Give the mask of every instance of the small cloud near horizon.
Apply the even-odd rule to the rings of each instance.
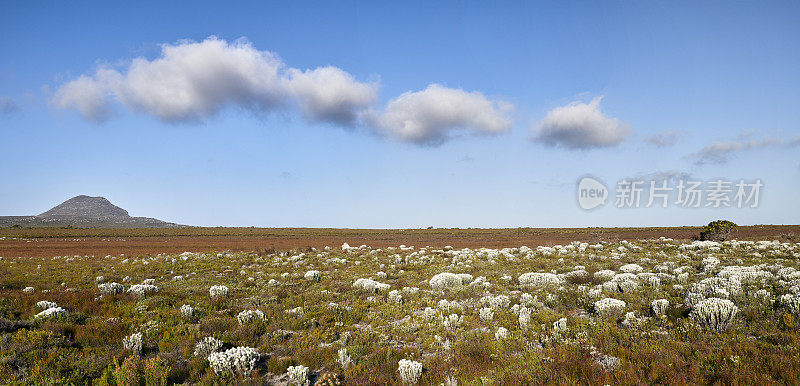
[[[670,130],[666,130],[652,135],[644,138],[643,140],[648,143],[657,147],[663,148],[668,147],[674,146],[677,142],[679,135],[677,131]]]
[[[777,136],[758,139],[751,139],[749,135],[742,134],[736,140],[724,141],[715,141],[699,150],[688,155],[687,158],[692,159],[696,165],[715,164],[725,164],[737,154],[746,151],[770,148],[778,149],[781,148],[791,148],[800,145],[800,134],[788,139],[784,139]]]

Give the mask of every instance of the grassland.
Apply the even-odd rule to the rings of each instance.
[[[502,248],[431,246],[341,246],[239,251],[221,249],[180,253],[111,254],[9,255],[0,260],[0,384],[291,384],[297,369],[308,368],[308,375],[295,379],[297,384],[320,382],[364,385],[414,383],[426,385],[543,384],[800,384],[800,263],[800,244],[790,241],[792,229],[771,229],[780,233],[761,241],[696,242],[653,236],[650,229],[626,240],[605,229],[596,240],[567,242],[560,245]],[[197,237],[240,237],[248,229],[147,230],[151,236],[132,236],[121,231],[72,229],[56,230],[3,230],[6,241],[31,243],[47,239]],[[262,237],[358,238],[352,232],[390,242],[398,231],[302,230],[252,230]],[[415,230],[408,233],[445,240],[450,231],[472,244],[484,237],[513,234],[514,230]],[[253,348],[252,363],[234,353],[210,354],[202,342],[210,336],[220,341],[219,353],[237,347]],[[421,364],[421,374],[398,371],[402,359]],[[582,238],[592,230],[563,230],[571,237]],[[557,231],[522,229],[524,236]],[[225,296],[218,295],[217,285],[227,288]],[[130,343],[141,336],[141,346]],[[228,232],[225,236],[203,232]],[[79,250],[84,241],[73,241]]]
[[[498,248],[526,246],[532,247],[567,244],[573,241],[593,242],[657,238],[662,236],[679,240],[689,240],[699,235],[700,227],[600,228],[567,228],[449,229],[336,229],[314,228],[214,228],[147,229],[61,228],[21,228],[0,228],[0,256],[25,256],[48,257],[79,254],[99,256],[124,254],[130,256],[165,253],[220,251],[242,252],[320,248],[346,243],[382,248],[401,245],[430,246],[442,247],[448,245],[458,248]],[[740,226],[734,237],[743,240],[764,240],[795,241],[800,233],[800,226],[793,225]]]

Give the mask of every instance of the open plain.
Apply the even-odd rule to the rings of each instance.
[[[252,228],[196,227],[161,229],[157,228],[125,229],[91,228],[0,228],[0,256],[25,256],[48,257],[79,254],[101,256],[112,254],[139,255],[148,254],[217,251],[249,251],[286,250],[338,246],[346,242],[353,245],[367,245],[378,248],[402,245],[425,246],[451,246],[455,248],[497,248],[527,246],[531,247],[567,244],[573,241],[589,242],[643,239],[663,237],[687,240],[697,238],[702,227],[681,227],[613,228],[560,228],[454,229],[355,229],[299,228]],[[800,225],[757,225],[740,227],[734,237],[743,240],[766,240],[797,241],[800,236]]]
[[[0,235],[0,383],[114,385],[213,384],[358,385],[389,384],[455,385],[518,384],[794,384],[799,382],[800,246],[796,239],[798,226],[743,226],[725,242],[694,240],[700,228],[478,229],[375,230],[230,228],[118,229],[4,228]]]

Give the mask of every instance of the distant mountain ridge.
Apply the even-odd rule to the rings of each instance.
[[[104,197],[95,197],[84,195],[80,195],[69,199],[47,211],[35,216],[0,216],[0,227],[21,226],[29,227],[44,226],[104,227],[145,228],[163,228],[184,227],[181,225],[175,224],[152,218],[142,217],[133,217],[125,210],[113,204]]]

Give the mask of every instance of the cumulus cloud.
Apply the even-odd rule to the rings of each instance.
[[[445,87],[438,84],[431,84],[425,90],[414,92],[407,92],[390,101],[383,112],[371,116],[370,123],[380,132],[398,140],[421,144],[436,145],[458,134],[496,134],[508,131],[513,123],[509,115],[514,106],[506,102],[489,100],[483,94]]]
[[[570,149],[586,149],[616,146],[632,133],[629,126],[615,118],[604,115],[600,109],[600,103],[603,97],[596,97],[589,103],[574,102],[564,106],[558,107],[548,112],[545,117],[540,123],[534,134],[534,140],[549,146]]]
[[[508,115],[513,108],[510,103],[490,100],[478,92],[469,92],[433,84],[421,91],[405,93],[390,101],[382,111],[377,110],[379,82],[360,82],[341,68],[329,66],[303,70],[286,66],[274,53],[257,49],[247,40],[241,39],[230,43],[214,36],[201,42],[185,41],[162,45],[160,56],[154,59],[136,58],[123,68],[101,66],[92,74],[83,75],[58,87],[51,100],[51,104],[62,109],[75,110],[89,120],[101,122],[111,118],[119,106],[169,122],[197,122],[212,116],[227,107],[234,106],[257,112],[265,112],[297,106],[308,120],[315,122],[327,122],[343,126],[365,125],[376,133],[403,141],[419,144],[438,144],[458,134],[493,134],[507,131],[513,123]]]
[[[286,84],[288,91],[300,100],[301,107],[308,118],[317,121],[327,121],[347,125],[355,123],[360,113],[374,104],[377,100],[378,83],[361,83],[355,80],[352,75],[336,67],[327,66],[311,70],[302,71],[295,69],[289,69]]]
[[[777,137],[758,139],[749,139],[745,137],[741,137],[737,140],[725,141],[717,141],[708,145],[696,152],[690,154],[687,158],[694,159],[695,164],[699,165],[708,164],[723,164],[730,160],[735,154],[745,151],[768,148],[785,148],[794,147],[800,144],[800,134],[787,140]]]
[[[64,109],[71,109],[77,111],[86,118],[92,121],[101,122],[106,120],[112,116],[112,110],[111,99],[113,94],[110,85],[117,83],[120,74],[115,71],[101,68],[92,76],[83,75],[76,79],[65,84],[57,89],[51,101],[54,105]]]
[[[11,97],[5,96],[0,96],[0,114],[4,115],[8,115],[16,112],[20,110],[20,108],[15,101]]]
[[[162,45],[162,57],[151,61],[143,58],[135,58],[119,83],[112,86],[112,90],[121,102],[135,110],[147,113],[166,121],[199,120],[214,114],[229,103],[252,109],[267,110],[278,104],[282,98],[281,81],[278,73],[284,64],[271,52],[255,50],[250,43],[242,40],[231,44],[217,38],[209,38],[202,42],[185,42],[174,45]]]
[[[678,133],[676,131],[666,130],[644,138],[644,141],[652,145],[659,147],[670,147],[674,145],[677,141],[678,137]]]
[[[91,75],[84,75],[58,88],[51,102],[57,107],[76,110],[88,119],[98,121],[109,119],[114,101],[136,112],[148,114],[166,122],[199,121],[214,115],[227,106],[235,106],[254,111],[264,112],[296,102],[308,116],[316,120],[329,120],[337,123],[352,122],[356,114],[375,99],[376,85],[358,82],[349,74],[335,67],[326,67],[305,71],[289,68],[273,53],[256,49],[244,38],[231,43],[215,37],[211,37],[201,42],[183,41],[173,44],[164,44],[157,59],[135,58],[123,71],[103,66]]]

